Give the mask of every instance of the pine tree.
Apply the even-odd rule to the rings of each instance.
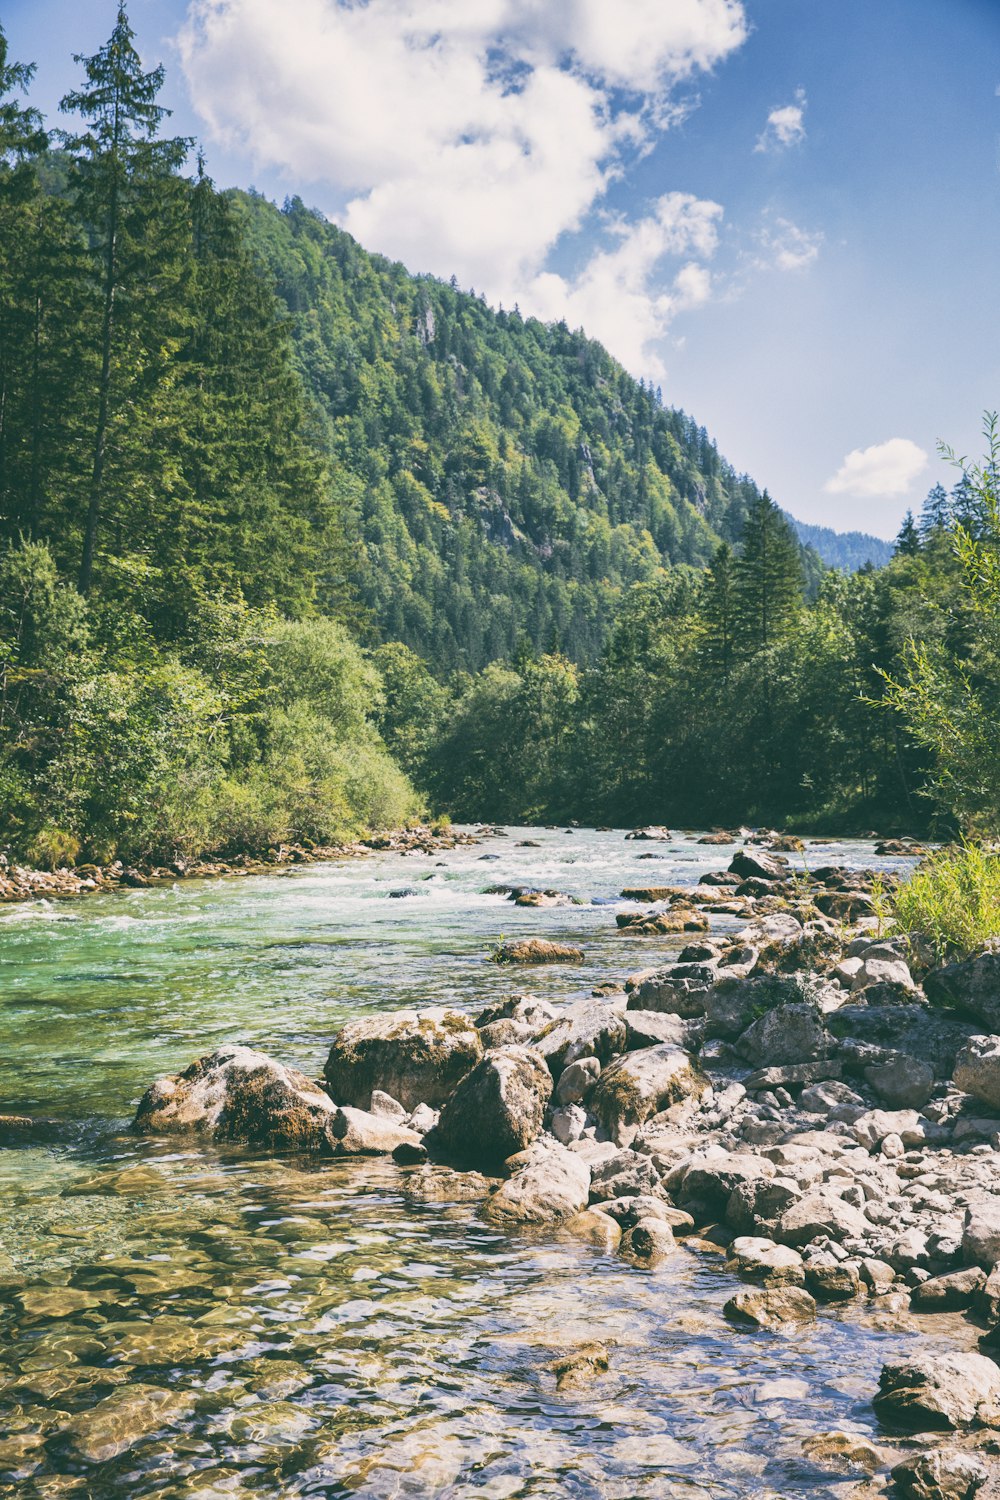
[[[236,593],[255,606],[277,602],[286,613],[298,613],[312,605],[319,544],[324,541],[327,566],[332,570],[336,548],[325,466],[319,456],[300,379],[293,366],[288,323],[279,317],[275,296],[250,255],[230,200],[216,192],[201,164],[189,199],[192,273],[187,292],[185,338],[177,353],[171,392],[170,451],[174,461],[174,479],[151,516],[149,547],[160,578],[157,623],[168,636],[183,630],[188,613],[204,594]]]
[[[723,542],[718,548],[707,571],[699,611],[705,630],[704,659],[711,671],[720,676],[724,684],[728,683],[734,660],[737,620],[737,587],[735,558],[728,543]]]
[[[984,517],[981,498],[967,473],[963,472],[960,478],[951,491],[950,506],[951,526],[962,526],[971,536],[978,537],[982,532]]]
[[[127,401],[148,396],[163,374],[164,359],[171,351],[178,288],[182,275],[183,195],[176,175],[190,144],[185,138],[155,139],[168,110],[155,102],[163,81],[163,67],[143,73],[123,0],[109,41],[92,57],[76,55],[86,73],[86,86],[63,97],[60,110],[82,116],[87,128],[66,142],[75,157],[73,184],[76,207],[89,231],[98,270],[101,310],[97,344],[100,362],[91,445],[91,468],[79,574],[79,590],[86,595],[92,586],[96,550],[109,488],[109,440],[115,437],[116,420]],[[134,410],[129,425],[135,430]]]
[[[8,41],[0,26],[0,507],[9,530],[14,486],[12,470],[16,468],[16,449],[21,436],[17,417],[25,348],[30,342],[30,300],[24,292],[24,243],[38,194],[35,159],[48,145],[39,112],[22,105],[16,96],[28,88],[35,66],[8,61]]]
[[[895,548],[896,554],[906,556],[914,556],[920,553],[921,547],[921,536],[911,511],[907,511],[895,541]]]
[[[934,529],[948,529],[952,523],[951,501],[944,487],[939,482],[929,492],[922,507],[919,523],[919,530],[921,537],[925,537]]]
[[[743,530],[740,553],[735,564],[735,612],[738,652],[748,657],[768,648],[786,632],[802,603],[803,573],[800,548],[782,513],[765,491],[750,504]]]

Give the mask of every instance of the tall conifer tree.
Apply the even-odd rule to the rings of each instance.
[[[123,0],[109,41],[92,57],[76,55],[86,74],[85,86],[64,96],[59,108],[84,119],[86,129],[66,141],[75,156],[74,185],[76,205],[90,232],[99,275],[100,313],[98,344],[100,365],[91,446],[91,468],[79,574],[80,592],[89,593],[108,489],[109,441],[125,399],[145,396],[163,373],[164,355],[169,354],[178,286],[184,274],[183,188],[176,175],[190,144],[184,137],[156,139],[162,121],[170,112],[156,102],[163,80],[162,66],[143,73]]]
[[[732,548],[724,541],[716,551],[707,571],[701,602],[700,613],[705,629],[705,660],[710,669],[721,677],[723,684],[728,683],[735,656],[737,624],[737,586],[735,561]]]
[[[771,646],[786,632],[802,602],[803,572],[799,546],[781,512],[765,491],[750,504],[743,530],[741,551],[735,565],[735,594],[738,649],[743,656],[751,656]]]
[[[911,510],[907,511],[895,541],[895,553],[907,556],[914,556],[920,553],[921,547],[921,537]]]

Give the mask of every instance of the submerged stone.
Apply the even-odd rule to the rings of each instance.
[[[736,1293],[724,1306],[724,1314],[731,1322],[771,1330],[814,1320],[816,1313],[816,1303],[811,1294],[796,1286],[765,1289],[746,1288]]]
[[[92,1463],[103,1463],[118,1456],[152,1435],[186,1420],[194,1411],[194,1400],[190,1393],[169,1391],[158,1387],[137,1384],[113,1393],[95,1406],[72,1416],[63,1428],[78,1456]]]

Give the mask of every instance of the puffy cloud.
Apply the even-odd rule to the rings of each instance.
[[[775,108],[768,116],[765,128],[758,138],[754,148],[755,152],[776,152],[799,144],[806,139],[804,116],[807,101],[805,91],[800,89],[796,91],[795,103]]]
[[[837,473],[826,482],[823,489],[830,494],[847,494],[862,498],[890,497],[904,495],[927,466],[930,456],[913,441],[902,438],[893,438],[883,443],[849,453]]]
[[[528,285],[521,299],[522,307],[542,318],[565,318],[571,327],[582,326],[590,336],[605,342],[632,373],[662,379],[666,371],[652,345],[664,336],[676,314],[703,305],[712,294],[711,272],[695,257],[710,258],[717,248],[721,205],[683,193],[668,193],[657,201],[654,212],[637,222],[612,224],[610,232],[618,242],[593,254],[576,276],[570,278],[542,271]],[[667,282],[661,278],[661,265],[667,257],[679,257],[686,261]]]
[[[302,181],[329,184],[344,200],[339,222],[368,246],[404,260],[412,269],[451,274],[496,298],[512,301],[543,274],[547,256],[559,237],[583,226],[613,179],[684,107],[670,96],[675,86],[716,65],[745,41],[748,28],[742,0],[501,0],[283,0],[192,0],[178,43],[193,102],[214,138]],[[654,218],[635,224],[615,251],[623,288],[627,255],[640,256]],[[590,279],[596,283],[609,269],[600,254]]]
[[[819,256],[823,238],[822,232],[804,230],[789,219],[778,216],[766,223],[757,236],[763,254],[756,259],[758,269],[776,268],[787,271],[801,270],[812,264]]]

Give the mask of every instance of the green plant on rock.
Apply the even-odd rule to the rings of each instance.
[[[487,944],[486,953],[487,961],[500,965],[510,962],[506,952],[506,938],[502,932],[495,941]]]

